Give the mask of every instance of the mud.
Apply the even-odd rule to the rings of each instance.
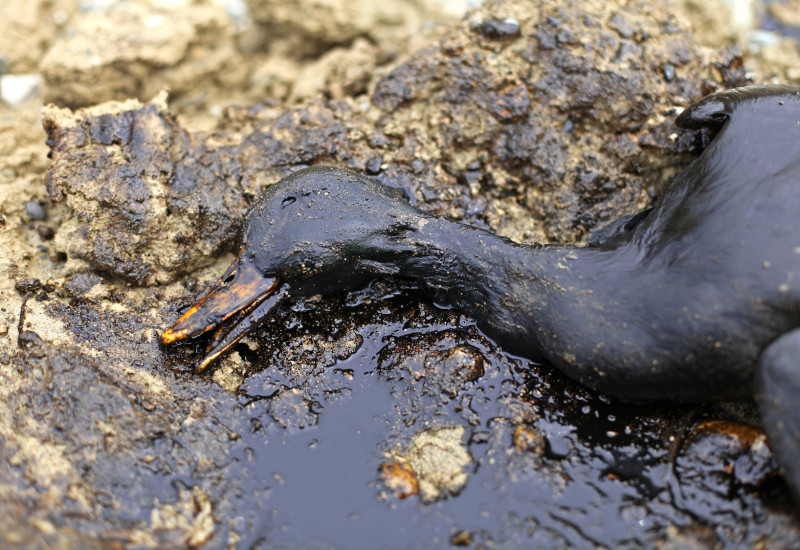
[[[669,547],[798,547],[800,523],[750,402],[649,406],[622,405],[578,387],[546,367],[505,354],[456,311],[440,309],[400,281],[376,281],[360,291],[288,303],[206,376],[190,372],[203,343],[161,350],[157,338],[230,263],[240,218],[262,189],[303,165],[332,164],[359,170],[406,191],[420,207],[523,240],[584,242],[594,227],[650,204],[665,181],[703,146],[705,136],[675,129],[675,111],[709,91],[771,78],[769,71],[754,71],[732,47],[735,31],[699,45],[672,9],[656,3],[493,1],[457,22],[440,8],[399,1],[367,18],[301,17],[275,2],[251,2],[252,19],[228,18],[220,8],[189,2],[172,7],[143,2],[92,12],[71,7],[54,19],[31,15],[42,43],[8,59],[8,70],[44,74],[44,98],[58,103],[40,112],[35,100],[0,111],[0,496],[5,513],[0,523],[0,542],[11,548],[214,548]]]

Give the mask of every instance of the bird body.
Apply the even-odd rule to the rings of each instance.
[[[709,127],[719,131],[704,152],[671,182],[652,209],[620,219],[597,233],[585,247],[558,245],[521,245],[493,234],[426,213],[410,205],[399,192],[358,174],[330,167],[304,168],[270,187],[247,214],[239,257],[207,295],[161,337],[166,344],[227,324],[232,316],[245,318],[247,330],[265,316],[285,297],[351,288],[373,277],[401,277],[415,280],[432,295],[475,318],[482,329],[508,351],[547,362],[587,386],[624,400],[700,400],[758,392],[768,432],[794,491],[800,496],[800,373],[800,197],[800,91],[795,88],[774,86],[741,88],[710,95],[683,112],[676,121],[683,127]],[[245,332],[242,328],[218,332],[202,368],[232,345]]]

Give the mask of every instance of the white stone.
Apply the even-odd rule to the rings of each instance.
[[[0,99],[7,104],[13,107],[38,94],[40,89],[42,80],[40,75],[36,74],[7,74],[0,77]]]

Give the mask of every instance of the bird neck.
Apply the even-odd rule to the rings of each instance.
[[[727,346],[709,347],[706,342],[733,342],[741,341],[744,335],[738,324],[712,313],[731,297],[702,285],[688,286],[669,271],[641,269],[637,247],[595,248],[554,245],[519,245],[507,239],[440,218],[426,218],[406,243],[415,252],[406,258],[398,274],[414,278],[437,299],[474,318],[482,331],[507,351],[538,361],[546,361],[586,386],[626,400],[679,399],[707,398],[747,386],[754,357],[745,354],[726,355]],[[710,368],[701,382],[687,388],[686,380],[696,379],[697,367],[723,362],[733,366],[736,377]]]
[[[456,308],[476,319],[480,327],[507,350],[540,360],[550,347],[541,338],[557,329],[551,322],[555,312],[562,316],[573,317],[569,310],[579,307],[579,295],[584,295],[593,278],[585,276],[585,271],[592,272],[590,257],[597,254],[593,250],[568,246],[520,245],[506,238],[441,218],[425,217],[413,235],[411,247],[415,252],[401,265],[400,274],[415,279],[439,301]]]

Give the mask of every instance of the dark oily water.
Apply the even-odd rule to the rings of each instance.
[[[258,503],[257,513],[252,515],[247,536],[239,544],[240,548],[267,548],[279,540],[301,547],[318,546],[348,547],[355,536],[367,547],[379,547],[386,542],[385,533],[408,534],[387,509],[384,503],[377,502],[376,475],[380,462],[376,441],[380,441],[382,417],[390,413],[390,396],[386,390],[373,382],[374,378],[368,375],[354,387],[353,397],[325,405],[317,426],[283,434],[276,431],[246,435],[233,452],[247,463],[252,498]]]
[[[798,535],[793,507],[766,447],[740,435],[756,420],[750,403],[693,407],[624,405],[587,391],[545,368],[503,353],[462,316],[413,302],[412,290],[396,291],[380,283],[364,290],[334,299],[301,303],[266,324],[257,342],[237,346],[250,372],[241,389],[240,406],[250,428],[231,445],[230,458],[238,465],[227,474],[245,478],[240,494],[229,503],[239,515],[221,530],[238,533],[237,548],[436,548],[484,544],[500,548],[642,547],[669,539],[679,544],[719,547],[751,546],[762,540],[790,548]],[[416,473],[420,493],[401,499],[381,474],[388,464],[406,461]]]

